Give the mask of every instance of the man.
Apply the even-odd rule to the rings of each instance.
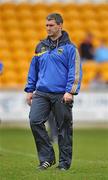
[[[64,30],[62,32],[63,20],[60,14],[53,13],[47,16],[46,21],[46,29],[48,34],[47,38],[39,43],[36,49],[36,53],[32,60],[29,71],[28,76],[28,82],[24,90],[27,92],[27,103],[31,106],[30,113],[29,118],[30,116],[30,124],[31,128],[35,141],[39,158],[40,164],[38,168],[43,170],[48,168],[55,164],[55,154],[47,132],[44,124],[48,119],[48,117],[51,110],[54,114],[58,129],[58,135],[59,157],[59,165],[56,167],[60,170],[65,170],[69,169],[71,164],[72,158],[72,114],[73,96],[78,94],[80,88],[81,76],[81,66],[78,52],[76,48],[69,39],[68,35]]]
[[[100,44],[95,50],[94,57],[96,62],[100,63],[104,62],[108,62],[108,48],[104,39],[102,39],[100,40]]]
[[[83,42],[80,44],[79,49],[80,54],[82,61],[89,60],[93,60],[94,58],[94,52],[93,39],[93,35],[90,33],[88,33],[85,38]]]

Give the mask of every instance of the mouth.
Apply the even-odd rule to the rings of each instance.
[[[51,35],[51,31],[47,31],[49,35],[50,33]]]

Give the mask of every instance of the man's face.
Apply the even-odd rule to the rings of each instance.
[[[50,20],[48,21],[47,19],[46,24],[46,28],[48,35],[48,36],[52,37],[56,37],[60,32],[62,29],[62,24],[59,24],[59,25],[54,21],[56,20]]]

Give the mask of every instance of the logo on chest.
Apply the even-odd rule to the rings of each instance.
[[[58,49],[58,54],[62,54],[63,53],[63,49],[61,48]]]
[[[41,49],[41,53],[46,51],[47,49],[44,45]]]

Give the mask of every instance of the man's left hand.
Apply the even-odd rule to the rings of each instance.
[[[63,98],[66,104],[67,103],[68,103],[72,101],[73,99],[73,95],[69,93],[66,92],[63,97]]]

